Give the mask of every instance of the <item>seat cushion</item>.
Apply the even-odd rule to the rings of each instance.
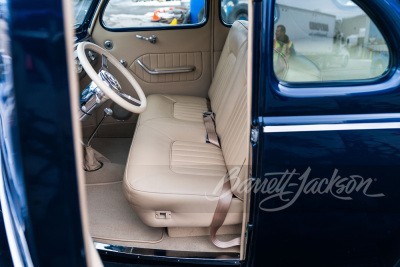
[[[192,130],[186,131],[178,125],[184,125],[178,121],[169,133],[157,129],[158,124],[153,121],[148,121],[138,127],[133,140],[124,177],[124,191],[127,199],[145,224],[155,227],[206,227],[210,225],[219,197],[222,187],[224,176],[227,172],[221,150],[217,147],[204,141],[204,135],[197,134],[198,129],[194,128]],[[231,206],[229,215],[223,224],[228,225],[240,223],[242,218],[242,200],[234,199]],[[157,212],[171,212],[171,218],[157,218]],[[180,140],[183,134],[186,138],[185,142]],[[171,125],[175,123],[170,121]]]
[[[151,95],[147,97],[148,106],[145,112],[140,115],[138,122],[139,124],[146,121],[158,119],[173,118],[179,120],[191,122],[198,122],[203,123],[203,112],[207,110],[207,101],[205,98],[189,96],[169,95]]]

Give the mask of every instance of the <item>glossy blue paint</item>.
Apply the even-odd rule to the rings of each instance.
[[[13,248],[17,248],[19,261],[14,263],[27,264],[31,261],[29,253],[26,252],[26,239],[23,232],[18,229],[27,229],[31,226],[27,213],[27,204],[25,195],[24,182],[21,178],[21,156],[19,152],[20,147],[16,112],[15,107],[15,97],[13,83],[13,77],[10,38],[10,23],[9,0],[5,3],[2,3],[3,15],[0,24],[0,58],[1,56],[0,81],[0,143],[1,153],[0,158],[2,186],[0,190],[6,201],[1,203],[2,212],[0,216],[1,218],[7,209],[8,211],[7,216],[1,219],[1,228],[4,229],[3,219],[9,226],[8,238]],[[7,263],[11,261],[10,247],[6,245],[8,242],[5,234],[0,234],[0,249],[3,256],[0,262]]]
[[[271,183],[273,176],[284,182],[287,177],[276,173],[295,170],[299,175],[293,175],[286,187],[280,187],[286,193],[280,197],[271,197],[277,192],[252,192],[252,208],[249,256],[250,265],[265,266],[329,266],[378,265],[393,266],[400,260],[400,196],[398,189],[400,185],[400,129],[298,132],[274,133],[262,133],[262,126],[367,123],[399,122],[400,85],[399,66],[400,53],[396,47],[400,40],[400,3],[396,1],[355,1],[372,18],[387,40],[391,51],[390,70],[386,75],[374,80],[347,82],[335,82],[292,84],[280,82],[274,76],[272,60],[273,20],[274,0],[263,0],[261,17],[255,16],[255,24],[260,23],[259,43],[254,43],[255,61],[260,56],[260,74],[253,76],[253,99],[261,101],[257,111],[253,109],[253,124],[259,125],[260,137],[254,148],[257,158],[253,160],[254,186],[258,182]],[[301,185],[313,180],[315,184],[325,178],[329,180],[338,176],[347,177],[345,184],[353,177],[370,181],[370,187],[357,191],[339,191],[337,187],[324,193],[310,192],[311,184],[301,190]],[[274,211],[270,210],[284,206],[288,207]]]
[[[399,147],[400,143],[399,136],[400,130],[372,130],[370,131],[340,131],[293,133],[278,133],[263,135],[263,179],[272,177],[264,174],[296,170],[301,175],[309,168],[312,169],[307,181],[317,178],[331,178],[336,168],[340,177],[360,176],[365,179],[372,178],[372,185],[367,189],[368,194],[384,194],[384,197],[367,197],[361,191],[343,195],[352,198],[351,200],[338,199],[331,193],[323,194],[301,193],[294,203],[285,209],[271,212],[261,210],[281,207],[288,203],[277,198],[262,202],[269,194],[259,194],[255,209],[259,212],[255,227],[255,264],[260,265],[266,261],[273,266],[286,266],[294,264],[305,266],[339,266],[353,264],[365,265],[370,264],[392,266],[399,259],[400,233],[400,213],[398,189],[400,185],[398,161],[400,157]],[[283,197],[293,200],[300,186],[292,185],[283,190],[289,193]],[[290,180],[290,183],[299,183],[298,176]],[[336,186],[332,192],[339,192]],[[281,174],[273,176],[280,178]]]
[[[14,80],[14,86],[8,94],[2,95],[1,101],[2,135],[2,154],[7,175],[3,177],[8,187],[10,196],[8,202],[17,213],[17,219],[14,218],[14,223],[24,226],[23,236],[26,240],[32,261],[35,266],[86,266],[81,227],[75,163],[71,124],[68,75],[67,70],[62,1],[33,1],[17,0],[10,2],[11,19],[10,24],[12,30],[10,36],[11,40]]]

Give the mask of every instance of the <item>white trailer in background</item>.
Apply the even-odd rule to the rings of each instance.
[[[341,29],[341,21],[337,20],[336,16],[316,11],[307,10],[283,5],[278,5],[278,9],[276,13],[275,29],[279,25],[284,25],[286,29],[286,33],[291,41],[293,42],[296,53],[304,56],[310,59],[321,68],[328,66],[346,66],[349,59],[349,54],[345,47],[345,41]]]

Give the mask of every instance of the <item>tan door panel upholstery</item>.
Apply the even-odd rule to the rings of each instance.
[[[151,31],[137,31],[131,32],[109,31],[101,26],[97,19],[92,35],[93,41],[100,46],[104,47],[104,42],[108,40],[112,41],[114,45],[109,52],[115,57],[120,60],[125,60],[129,69],[139,83],[146,95],[161,93],[166,94],[176,94],[206,97],[211,81],[211,37],[212,31],[211,22],[199,28],[187,29],[173,29],[169,30],[163,29]],[[160,77],[154,78],[145,77],[140,73],[136,73],[137,69],[135,61],[139,58],[146,56],[152,57],[156,54],[159,59],[165,58],[167,63],[168,57],[173,56],[180,55],[180,60],[184,60],[185,55],[194,55],[193,61],[196,64],[195,79],[191,79],[189,74],[185,74],[188,79],[183,76],[177,81],[176,77],[170,81],[166,78],[161,87],[158,83],[162,81]],[[157,42],[153,45],[148,41],[138,39],[135,35],[139,35],[147,37],[154,34],[157,38]],[[123,89],[129,87],[124,81],[120,82]],[[189,62],[191,56],[187,56]],[[131,66],[134,67],[132,72]],[[155,85],[153,82],[157,80]]]
[[[130,70],[134,73],[142,80],[149,83],[166,83],[171,82],[194,81],[200,78],[202,74],[203,67],[202,58],[202,52],[193,52],[191,53],[175,53],[153,54],[147,54],[140,57],[130,66]],[[164,74],[150,74],[144,70],[142,66],[139,65],[138,60],[140,60],[148,69],[153,70],[160,68],[172,69],[178,67],[185,67],[192,66],[195,68],[194,71],[186,73]]]
[[[247,22],[239,21],[233,24],[226,41],[209,93],[212,108],[216,115],[216,128],[220,138],[221,148],[206,142],[206,133],[202,113],[207,110],[207,99],[200,97],[177,95],[152,95],[148,97],[148,109],[140,115],[130,151],[124,177],[124,192],[129,202],[145,224],[155,227],[208,227],[212,220],[226,173],[231,172],[230,179],[234,196],[224,225],[232,225],[241,223],[243,216],[243,193],[237,185],[244,184],[247,174],[247,159],[249,142],[246,138],[249,127],[247,123]]]

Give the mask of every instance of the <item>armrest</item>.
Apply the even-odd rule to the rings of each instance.
[[[151,70],[145,66],[138,58],[137,61],[138,63],[147,73],[155,75],[164,74],[184,73],[186,73],[194,71],[196,69],[195,66],[186,66],[180,67],[162,68],[157,68],[153,70]]]

